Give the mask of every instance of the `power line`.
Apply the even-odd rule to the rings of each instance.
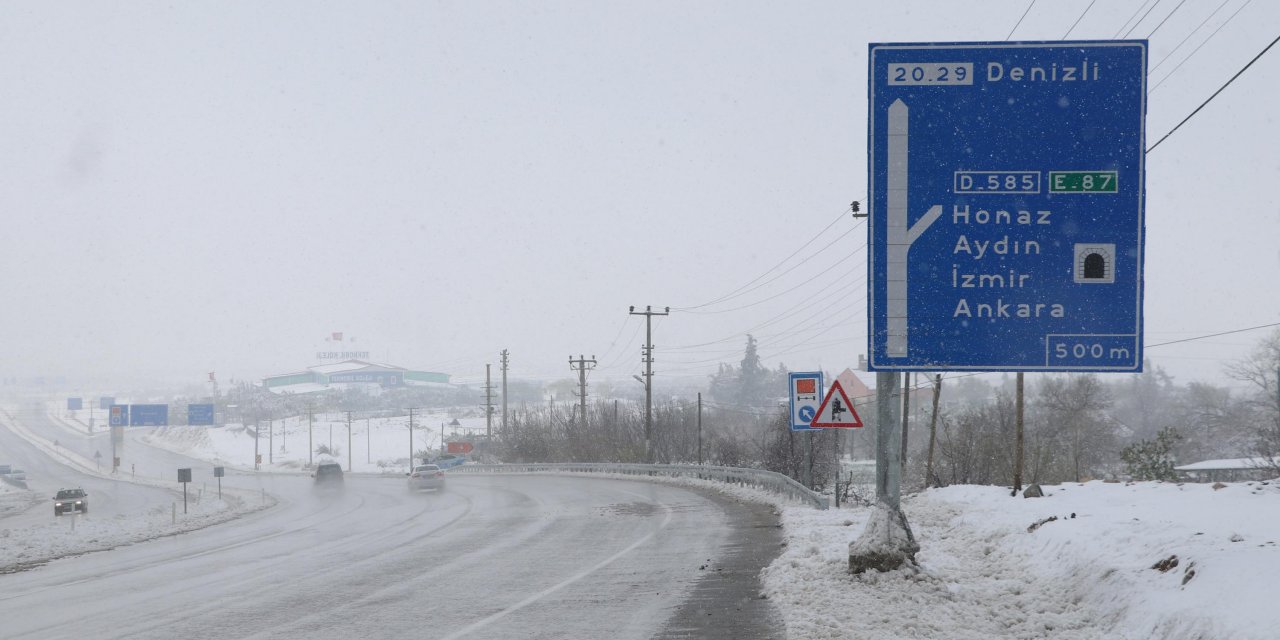
[[[1146,150],[1148,154],[1167,139],[1183,125],[1192,118],[1246,70],[1266,53],[1278,42],[1280,42],[1280,35],[1274,40],[1235,74],[1221,87],[1216,91],[1198,107],[1153,145]]]
[[[1075,21],[1061,39],[1065,40],[1081,21],[1094,5],[1097,0],[1092,0],[1086,8]]]
[[[1182,0],[1175,7],[1152,31],[1148,33],[1147,38],[1151,38],[1169,19],[1172,15],[1176,13],[1181,6],[1186,2],[1186,0]]]
[[[701,304],[685,307],[672,307],[680,312],[703,307],[718,303],[756,283],[800,253],[807,246],[823,236],[829,229],[843,219],[846,213],[853,205],[841,210],[839,215],[816,234],[804,243],[791,254],[750,281],[734,290],[710,301]]]
[[[1163,0],[1156,0],[1142,17],[1127,31],[1123,34],[1122,39],[1127,38],[1147,17]]]
[[[1177,51],[1184,44],[1196,33],[1224,7],[1231,1],[1229,0],[1223,0],[1223,2],[1212,12],[1194,29],[1189,33],[1167,54],[1148,71],[1148,76],[1157,69]]]
[[[1210,41],[1246,7],[1253,0],[1246,0],[1230,17],[1219,26],[1199,45],[1171,71],[1148,91],[1148,96],[1162,85],[1184,65],[1188,61],[1198,53],[1198,51]]]
[[[1023,17],[1017,19],[1019,20],[1014,24],[1014,28],[1009,29],[1009,35],[1005,36],[1005,41],[1009,40],[1009,38],[1014,37],[1014,32],[1019,30],[1018,29],[1019,24],[1023,23],[1023,19],[1027,19],[1027,14],[1032,13],[1032,6],[1036,6],[1036,0],[1032,0],[1032,4],[1027,5],[1027,9],[1023,13]]]
[[[1151,345],[1147,345],[1143,348],[1149,349],[1168,345],[1200,340],[1227,335],[1280,326],[1280,322],[1266,324],[1204,335],[1183,339],[1164,342]]]
[[[1031,0],[1031,1],[1027,8],[1014,26],[1004,40],[1009,41],[1015,31],[1018,28],[1034,6],[1036,0]]]
[[[825,251],[856,230],[861,224],[861,220],[857,225],[836,237],[827,244],[811,254],[803,260],[795,264],[771,278],[750,288],[731,295],[722,297],[715,302],[687,308],[675,308],[676,311],[691,313],[720,313],[724,311],[692,311],[695,309],[734,299],[750,293],[776,281],[797,268],[806,264],[812,259]],[[841,261],[855,255],[856,251],[843,258]]]
[[[1147,5],[1150,0],[1144,0],[1142,4],[1138,8],[1122,25],[1112,37],[1111,39],[1118,39],[1121,32],[1123,32],[1125,28]]]
[[[791,293],[810,285],[824,282],[818,277],[810,277],[798,284],[768,297],[733,308],[711,311],[685,311],[685,313],[708,314],[718,314],[735,312],[754,307]],[[853,252],[840,258],[820,271],[819,275],[827,273],[845,261],[854,257],[857,253],[866,248],[865,244]]]

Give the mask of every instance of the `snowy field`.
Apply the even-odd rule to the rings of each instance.
[[[188,496],[187,512],[183,514],[182,495],[174,483],[140,475],[129,479],[114,477],[100,470],[95,462],[65,446],[56,446],[49,436],[7,418],[1,426],[7,438],[18,438],[50,458],[48,465],[57,468],[64,479],[66,486],[83,486],[90,489],[92,507],[87,515],[52,517],[49,493],[20,489],[0,482],[0,573],[17,571],[64,557],[97,551],[196,530],[233,519],[274,504],[274,500],[245,490],[227,486],[221,498],[193,487]],[[58,481],[34,470],[28,470],[28,481]],[[102,496],[110,494],[112,508],[103,508]]]
[[[1128,485],[1094,482],[1047,487],[1045,499],[1010,498],[1006,488],[980,486],[958,486],[932,490],[904,501],[904,507],[921,548],[918,570],[854,576],[847,573],[847,543],[859,536],[869,511],[865,508],[822,511],[790,505],[782,509],[787,549],[764,573],[765,591],[784,614],[789,638],[928,639],[1052,638],[1061,639],[1263,640],[1280,637],[1280,608],[1274,607],[1272,585],[1280,569],[1280,485],[1273,483],[1236,483],[1217,490],[1206,484],[1137,483]],[[1029,533],[1031,524],[1057,516]],[[1152,568],[1163,560],[1167,571]]]

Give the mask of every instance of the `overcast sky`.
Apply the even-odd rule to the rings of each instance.
[[[654,322],[660,376],[702,376],[741,356],[744,332],[755,328],[767,365],[840,370],[865,353],[865,228],[840,212],[866,194],[866,62],[868,42],[1005,40],[1028,2],[748,3],[744,2],[308,3],[0,3],[0,203],[5,241],[0,249],[0,374],[201,381],[207,371],[250,380],[315,364],[317,350],[368,350],[374,359],[473,379],[507,347],[514,376],[567,377],[569,354],[599,357],[601,376],[627,379],[640,369],[641,320],[627,315],[629,305],[686,308],[717,300],[802,249],[745,295]],[[1273,50],[1147,158],[1146,336],[1148,344],[1280,321],[1280,151],[1280,52]],[[1276,36],[1280,5],[1268,2],[1220,1],[1159,2],[1128,37],[1150,37],[1153,87],[1242,6],[1238,14],[1149,95],[1148,140],[1170,130]],[[1220,369],[1265,334],[1257,332],[1152,349],[1148,357],[1180,380],[1221,380]],[[1090,2],[1037,2],[1012,38],[1060,40]],[[1074,40],[1123,36],[1143,0],[1097,2],[1070,34]],[[826,238],[803,245],[833,221]]]

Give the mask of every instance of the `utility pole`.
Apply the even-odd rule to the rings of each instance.
[[[909,424],[910,399],[912,372],[904,372],[903,376],[902,419],[901,454],[901,462],[903,470],[905,471],[907,462],[907,456]]]
[[[698,391],[697,398],[698,411],[697,416],[698,440],[698,464],[703,465],[703,449],[702,426],[702,393]]]
[[[492,419],[494,410],[492,393],[494,388],[491,383],[491,365],[486,363],[486,382],[484,387],[485,391],[486,423],[486,440],[492,441]]]
[[[654,361],[653,354],[652,333],[652,319],[654,315],[663,316],[669,315],[669,307],[664,307],[664,311],[660,312],[652,311],[652,306],[647,306],[644,312],[635,312],[635,306],[630,306],[629,315],[644,315],[646,320],[646,342],[642,350],[642,359],[646,367],[643,382],[645,386],[646,403],[645,422],[645,439],[646,461],[652,463],[654,459],[654,454],[652,446],[652,381],[653,371],[652,366]]]
[[[508,400],[507,377],[509,366],[509,350],[503,349],[500,354],[501,358],[502,386],[501,390],[502,406],[502,433],[507,437],[508,421]]]
[[[254,467],[257,471],[260,467],[259,440],[260,432],[260,422],[255,419],[254,458],[255,462]]]
[[[926,465],[925,480],[925,488],[929,487],[933,479],[932,469],[936,437],[936,429],[942,377],[942,373],[935,374],[932,404],[932,410],[930,422],[930,433]]]
[[[413,440],[414,420],[414,414],[415,408],[410,407],[408,411],[409,417],[409,462],[410,472],[412,472],[415,465],[414,462],[414,444]]]
[[[1012,494],[1015,498],[1017,494],[1022,488],[1022,477],[1024,462],[1024,373],[1019,371],[1016,375],[1016,395],[1015,406],[1016,418],[1016,445],[1013,489]]]
[[[269,441],[268,445],[269,449],[269,463],[273,464],[273,454],[274,450],[273,443],[273,435],[274,431],[273,426],[273,419],[269,417]]]
[[[572,371],[577,371],[579,375],[579,406],[580,426],[585,431],[587,424],[586,403],[587,393],[586,389],[587,385],[586,376],[587,372],[595,367],[597,363],[594,356],[590,359],[586,359],[581,354],[578,359],[574,359],[570,355],[569,362]]]
[[[308,467],[314,466],[313,454],[314,450],[313,439],[313,408],[309,405],[307,409],[308,415],[308,435],[309,457]]]
[[[348,444],[348,466],[347,470],[349,473],[352,469],[352,441],[353,443],[352,434],[352,411],[347,411]]]

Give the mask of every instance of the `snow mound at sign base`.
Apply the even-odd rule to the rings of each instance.
[[[859,538],[872,510],[865,508],[822,511],[789,506],[782,509],[787,545],[781,556],[764,571],[765,594],[781,608],[789,638],[926,638],[947,639],[1036,638],[1078,640],[1151,638],[1260,640],[1279,638],[1280,608],[1272,605],[1274,577],[1280,572],[1280,491],[1275,484],[1235,484],[1216,492],[1208,485],[1145,483],[1126,485],[1095,482],[1046,487],[1046,499],[1011,498],[1003,487],[959,486],[933,490],[905,499],[903,507],[920,547],[917,568],[849,575],[848,544]],[[1180,565],[1166,573],[1152,569],[1152,564],[1177,554]],[[1028,526],[1051,516],[1059,517],[1029,533]],[[1190,563],[1195,575],[1184,583]]]

